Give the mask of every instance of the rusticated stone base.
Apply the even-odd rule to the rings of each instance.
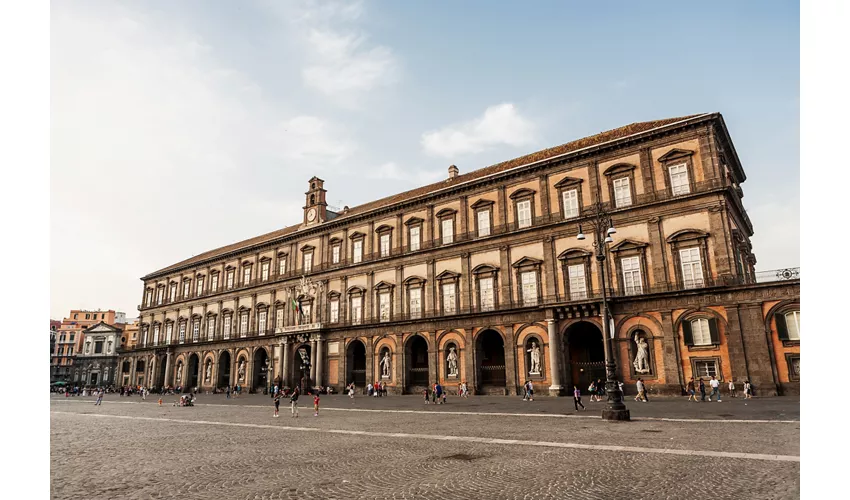
[[[628,409],[624,410],[615,410],[603,409],[602,414],[602,420],[619,421],[630,421],[630,412]]]

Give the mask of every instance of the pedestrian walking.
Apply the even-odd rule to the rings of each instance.
[[[298,387],[296,387],[292,394],[290,398],[291,410],[291,417],[298,418],[298,407],[297,400],[298,402],[299,392],[300,392]]]
[[[319,408],[320,398],[319,393],[315,393],[313,401],[314,407],[314,417],[318,417],[319,415]]]
[[[588,391],[590,395],[590,401],[593,402],[596,400],[596,385],[594,381],[591,381],[591,382],[588,388]]]
[[[349,396],[350,399],[354,399],[354,395],[355,389],[354,383],[351,383],[348,388],[348,392]]]
[[[704,382],[700,377],[698,388],[699,386],[699,391],[701,395],[701,397],[700,401],[704,403],[706,396],[706,390]]]
[[[692,376],[691,378],[687,385],[688,399],[688,401],[697,401],[697,399],[695,393],[695,386],[694,379]]]
[[[647,402],[645,394],[645,385],[641,378],[638,378],[636,385],[637,390],[638,394],[635,398],[635,401]]]
[[[97,395],[97,399],[95,403],[95,405],[101,405],[104,394],[103,390],[102,389],[98,391]]]
[[[720,388],[720,383],[715,376],[711,376],[709,384],[712,389],[712,391],[708,398],[709,402],[713,399],[711,398],[716,395],[717,402],[721,402],[721,396],[719,386]]]
[[[429,392],[427,388],[423,390],[423,393],[426,406],[428,403],[429,405]]]
[[[228,384],[225,391],[226,399],[230,399],[231,393],[230,387]]]
[[[442,386],[441,386],[439,382],[435,383],[435,388],[434,392],[435,396],[435,403],[438,404],[442,404]]]
[[[527,392],[529,397],[529,401],[534,401],[533,397],[534,393],[533,384],[529,381],[526,382]]]
[[[729,380],[728,388],[730,396],[734,398],[737,397],[736,392],[736,388],[734,380],[734,378],[733,378]]]
[[[278,419],[279,415],[280,395],[280,394],[275,392],[273,400],[274,406],[274,412],[273,417]]]
[[[462,387],[463,397],[468,399],[469,393],[467,385],[467,384],[464,380],[461,387]]]
[[[158,405],[161,406],[162,406],[162,397],[159,397],[158,400]]]
[[[751,399],[752,397],[752,387],[749,381],[750,380],[745,380],[744,385],[744,398],[747,399]]]
[[[581,401],[581,396],[580,389],[576,386],[574,386],[574,403],[575,409],[577,412],[580,405],[582,410],[586,409],[583,405]]]

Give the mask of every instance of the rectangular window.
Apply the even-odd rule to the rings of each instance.
[[[240,316],[240,337],[246,337],[248,330],[248,319],[249,315],[248,312],[243,312]]]
[[[339,319],[339,300],[335,299],[330,302],[330,323],[338,323]]]
[[[686,163],[669,167],[669,171],[672,193],[674,196],[688,194],[690,190],[687,168]]]
[[[378,294],[379,304],[379,315],[380,321],[390,321],[390,317],[391,309],[390,293],[386,292]]]
[[[449,244],[453,242],[453,219],[445,219],[441,221],[442,237],[442,244]]]
[[[711,336],[710,334],[709,319],[702,318],[691,321],[691,327],[693,338],[693,345],[711,345]]]
[[[159,343],[160,330],[160,324],[159,326],[158,324],[154,326],[153,342],[155,345]]]
[[[621,259],[621,264],[623,276],[624,290],[627,295],[642,294],[642,283],[639,256],[634,256],[632,257],[626,257]]]
[[[284,327],[284,308],[282,307],[278,307],[276,308],[275,317],[275,326],[278,330]]]
[[[312,321],[311,312],[311,304],[309,303],[304,303],[306,304],[302,304],[302,309],[305,322],[309,323],[310,322]]]
[[[480,307],[482,311],[489,311],[494,309],[494,299],[493,278],[491,277],[479,279]]]
[[[531,227],[532,222],[531,200],[524,200],[517,203],[517,209],[518,227],[520,228]]]
[[[585,275],[585,264],[577,264],[568,266],[568,273],[570,293],[570,300],[582,300],[587,298],[586,282]]]
[[[223,330],[223,338],[225,339],[229,339],[231,334],[231,324],[232,316],[230,315],[226,315],[225,317],[224,315]]]
[[[444,314],[454,314],[456,311],[456,306],[455,283],[449,284],[443,284],[442,287],[443,311]]]
[[[411,251],[415,251],[420,249],[420,227],[416,226],[417,227],[411,227],[409,231],[410,249]]]
[[[578,193],[578,189],[572,189],[570,190],[563,191],[562,195],[564,212],[564,218],[570,218],[579,216]]]
[[[409,313],[412,318],[419,318],[421,314],[421,288],[412,288],[408,290],[409,309]]]
[[[152,304],[152,297],[153,295],[151,290],[147,290],[146,292],[146,296],[145,301],[146,305],[150,307]],[[86,314],[86,319],[89,319],[89,314]]]
[[[87,313],[85,316],[86,321],[87,320],[90,319],[90,314]],[[152,295],[151,292],[152,291],[148,291],[149,298]],[[148,301],[150,305],[150,298]]]
[[[339,244],[332,246],[332,263],[337,265],[340,261],[340,246]]]
[[[286,271],[286,257],[281,256],[280,258],[279,256],[279,267],[278,274],[280,275],[284,275]]]
[[[306,273],[310,273],[312,270],[312,259],[313,255],[311,251],[310,253],[308,253],[304,254],[304,262],[303,271]]]
[[[178,339],[179,343],[181,344],[185,342],[186,334],[186,322],[182,322],[179,324]]]
[[[630,186],[630,181],[628,177],[613,180],[615,203],[615,207],[619,208],[620,207],[630,206],[632,204]]]
[[[680,262],[684,288],[688,289],[692,288],[696,288],[704,286],[703,273],[699,248],[693,247],[680,250]]]
[[[715,360],[698,360],[694,362],[695,373],[695,377],[700,378],[709,378],[713,376],[716,377],[718,376],[717,364]]]
[[[227,273],[226,280],[226,285],[228,289],[232,289],[234,285],[234,274],[235,274],[233,270],[229,270]]]
[[[210,288],[212,292],[216,292],[218,287],[218,281],[219,275],[214,273],[211,277],[211,281]]]
[[[477,213],[478,235],[480,237],[486,236],[490,235],[490,210],[482,210]]]
[[[157,304],[161,305],[163,302],[163,300],[164,288],[159,287],[161,288],[157,288]]]
[[[246,285],[250,283],[251,277],[251,266],[247,266],[243,268],[243,285]]]
[[[198,278],[196,281],[196,294],[197,296],[201,296],[203,292],[204,278]]]
[[[176,300],[177,288],[177,284],[175,283],[170,284],[169,300],[172,301]]]
[[[189,297],[190,295],[190,280],[185,280],[183,283],[183,297],[184,299]]]
[[[211,341],[214,337],[215,333],[215,318],[213,317],[209,317],[207,323],[207,339]]]
[[[520,273],[521,285],[521,297],[523,305],[536,305],[538,297],[537,286],[537,274],[534,270]]]
[[[380,236],[380,257],[388,257],[390,254],[390,234],[384,234]]]
[[[94,352],[95,354],[99,354],[103,352],[103,341],[96,341],[95,344],[95,348]]]
[[[192,335],[192,341],[194,342],[198,342],[199,338],[200,326],[200,320],[194,320],[193,322]]]
[[[361,263],[362,259],[363,240],[359,239],[353,242],[353,263]]]
[[[166,344],[170,344],[172,343],[173,331],[173,323],[170,323],[166,325]]]
[[[261,279],[266,282],[269,278],[270,267],[270,263],[267,261],[261,264]]]
[[[796,311],[785,314],[785,317],[789,340],[800,340],[800,311]]]
[[[258,313],[258,330],[260,335],[264,335],[267,328],[267,310],[263,310]]]
[[[357,297],[352,299],[352,305],[351,316],[353,324],[360,324],[362,317],[362,297]]]

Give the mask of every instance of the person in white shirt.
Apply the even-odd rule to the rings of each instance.
[[[736,397],[736,389],[734,381],[734,379],[730,379],[728,386],[729,392],[732,398]]]
[[[711,401],[712,396],[717,395],[717,402],[721,402],[721,397],[719,388],[721,383],[717,380],[715,376],[711,376],[711,379],[709,383],[712,389],[712,391],[708,398],[709,401]]]

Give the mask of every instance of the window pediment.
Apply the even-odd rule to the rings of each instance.
[[[643,249],[648,246],[648,243],[639,242],[634,240],[626,239],[609,248],[614,253],[630,250],[639,250]]]
[[[249,260],[245,259],[242,263],[243,266],[251,266],[253,263]]]
[[[637,168],[637,166],[633,164],[625,163],[618,163],[607,168],[604,173],[605,176],[611,176],[630,172]]]
[[[375,229],[375,232],[379,234],[390,232],[394,229],[391,225],[383,224],[381,225]]]
[[[406,221],[403,223],[407,226],[411,226],[421,224],[424,222],[424,219],[414,216],[412,217],[411,217]]]
[[[273,260],[269,257],[267,256],[263,256],[265,257],[261,257],[260,260],[261,263],[265,263],[270,261]]]
[[[357,231],[356,231],[349,235],[349,239],[353,240],[365,238],[365,234],[361,232]]]
[[[543,261],[541,260],[529,257],[523,257],[515,262],[512,266],[513,268],[518,269],[523,268],[540,267]]]
[[[582,259],[589,258],[593,255],[592,252],[588,251],[584,249],[576,248],[572,248],[564,251],[557,257],[559,261],[560,260]]]
[[[696,229],[683,229],[672,234],[665,240],[669,243],[678,242],[682,242],[698,240],[707,238],[709,235],[709,233]]]
[[[443,209],[436,213],[436,217],[441,218],[450,217],[456,214],[457,210],[450,208],[443,208]]]
[[[418,276],[410,276],[403,281],[404,284],[408,286],[418,286],[423,285],[427,281],[423,278]]]
[[[694,151],[687,150],[678,148],[674,148],[658,158],[658,162],[665,163],[690,157],[694,154]]]
[[[358,286],[354,285],[356,286],[349,287],[346,293],[350,296],[355,296],[364,294],[366,291],[366,289],[362,287]]]
[[[314,246],[310,245],[305,245],[301,247],[300,250],[303,253],[307,253],[312,251],[316,248]]]
[[[456,280],[460,278],[460,274],[449,270],[445,270],[435,277],[436,281],[452,280]]]
[[[332,290],[327,293],[327,295],[328,299],[333,300],[339,299],[341,295],[339,291]]]
[[[484,199],[479,199],[474,203],[469,206],[473,209],[477,209],[488,208],[494,205],[496,203],[492,200]]]
[[[380,281],[380,282],[375,285],[374,284],[374,289],[380,291],[391,290],[393,289],[395,285],[391,283],[389,283],[385,281]]]
[[[472,274],[476,275],[491,274],[498,273],[499,268],[488,264],[480,264],[471,270]]]
[[[584,182],[583,179],[566,176],[554,185],[555,188],[564,188],[572,186],[577,186]]]
[[[328,240],[328,243],[331,245],[337,244],[342,242],[341,238],[337,237],[333,237]]]
[[[515,200],[531,197],[537,192],[528,188],[522,188],[513,192],[509,197],[510,199]]]

